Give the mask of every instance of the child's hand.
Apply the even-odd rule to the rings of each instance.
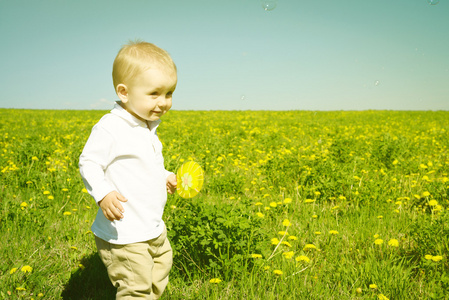
[[[119,220],[123,218],[124,216],[123,217],[124,210],[120,202],[126,202],[128,201],[124,196],[119,193],[115,191],[113,191],[109,193],[99,202],[99,205],[102,210],[102,211],[106,218],[110,221]]]
[[[169,194],[173,194],[176,190],[177,186],[177,179],[175,174],[172,174],[167,177],[166,182],[167,191]]]

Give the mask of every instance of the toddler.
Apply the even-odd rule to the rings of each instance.
[[[168,283],[168,275],[172,265],[172,251],[162,217],[167,198],[167,192],[172,193],[176,190],[176,175],[165,170],[161,144],[156,133],[161,117],[172,107],[172,96],[177,84],[177,71],[176,66],[167,52],[152,44],[144,42],[132,42],[121,49],[114,61],[112,74],[114,87],[119,99],[110,113],[106,114],[93,128],[81,155],[79,162],[80,172],[86,188],[100,208],[92,227],[99,255],[107,269],[110,280],[117,289],[116,299],[142,298],[147,299],[158,299]]]

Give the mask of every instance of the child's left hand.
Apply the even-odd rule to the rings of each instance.
[[[167,191],[169,194],[173,194],[176,190],[177,186],[177,179],[175,174],[171,174],[167,177],[166,182]]]

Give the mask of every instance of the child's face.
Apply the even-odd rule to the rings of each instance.
[[[128,85],[120,84],[117,87],[117,93],[119,96],[127,111],[139,119],[146,121],[156,121],[170,109],[172,105],[172,95],[176,87],[177,81],[177,77],[175,72],[167,72],[158,68],[151,68],[142,73],[135,78],[132,83]]]

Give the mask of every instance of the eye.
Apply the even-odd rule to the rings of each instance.
[[[172,98],[173,92],[169,92],[166,94],[166,98]]]

